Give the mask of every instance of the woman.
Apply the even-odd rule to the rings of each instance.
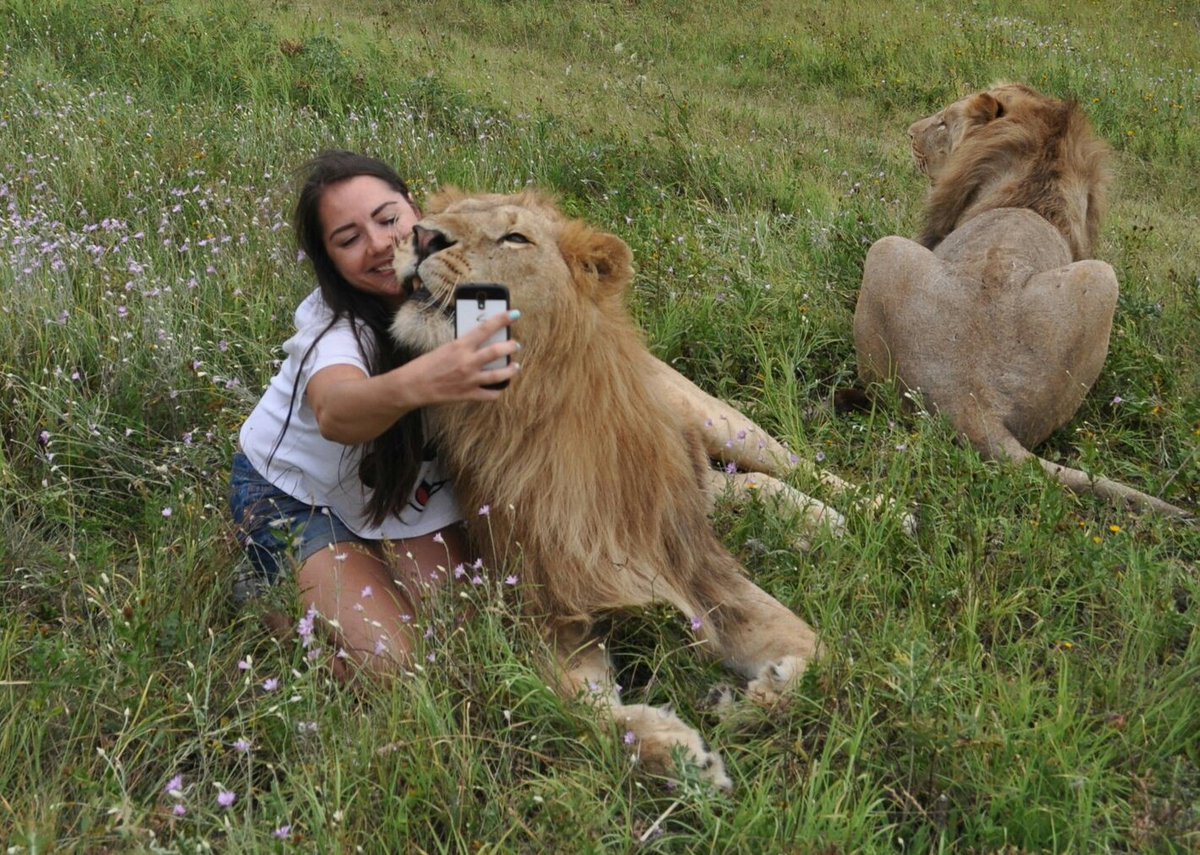
[[[420,408],[430,404],[464,400],[493,400],[504,392],[484,387],[513,377],[520,365],[485,371],[484,364],[518,350],[515,340],[483,347],[488,336],[515,320],[517,313],[492,319],[467,336],[413,359],[398,351],[386,333],[392,316],[406,297],[392,267],[395,243],[409,237],[420,214],[403,180],[383,161],[344,151],[328,151],[311,160],[292,217],[298,244],[310,261],[319,286],[298,306],[294,334],[284,345],[286,360],[243,426],[232,472],[231,510],[258,581],[271,582],[294,570],[304,606],[323,617],[348,658],[373,674],[392,674],[409,659],[413,642],[408,624],[419,611],[423,594],[466,556],[459,512],[450,487],[424,437]]]

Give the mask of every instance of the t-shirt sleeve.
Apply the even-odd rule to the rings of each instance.
[[[330,326],[331,312],[322,304],[311,299],[302,303],[295,316],[297,331],[283,346],[284,352],[301,366],[298,374],[297,397],[303,401],[309,379],[322,369],[334,365],[351,365],[361,369],[365,373],[369,373],[369,368],[361,353],[359,343],[349,320],[342,318]],[[373,345],[372,332],[362,329],[363,345],[369,348]]]

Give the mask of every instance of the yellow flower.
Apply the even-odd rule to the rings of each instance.
[[[1115,524],[1109,526],[1109,531],[1115,534],[1120,533],[1122,530],[1120,526]]]

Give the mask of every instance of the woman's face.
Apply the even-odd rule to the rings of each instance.
[[[378,177],[363,175],[346,179],[330,185],[323,191],[318,207],[324,245],[336,268],[352,286],[363,292],[379,296],[397,306],[404,299],[392,266],[395,242],[409,237],[419,217],[411,200]]]

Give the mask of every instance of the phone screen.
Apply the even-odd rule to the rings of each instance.
[[[509,309],[509,297],[507,287],[496,284],[469,284],[457,286],[455,293],[455,308],[456,338],[460,338],[480,324],[497,314],[507,313]],[[487,346],[508,340],[509,336],[509,327],[504,327],[488,339],[483,346]],[[485,364],[485,368],[490,370],[505,367],[510,359],[506,356]]]

